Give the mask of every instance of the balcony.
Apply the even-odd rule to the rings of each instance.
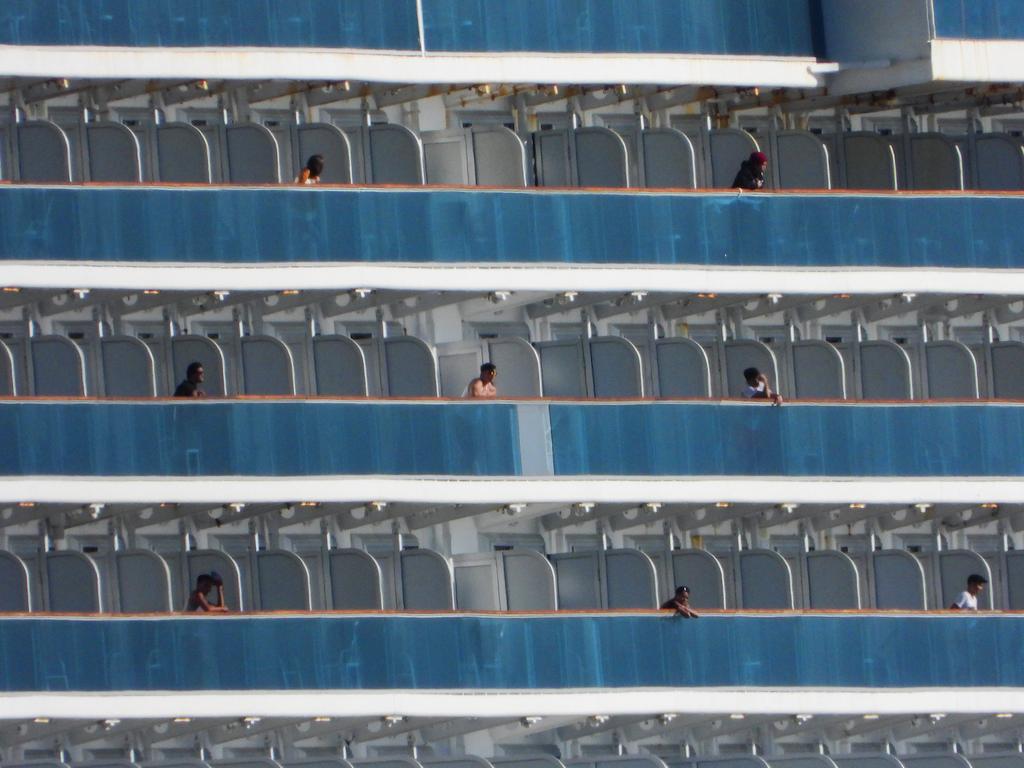
[[[332,188],[305,192],[287,188],[21,187],[0,187],[0,220],[20,222],[0,234],[0,260],[37,265],[49,262],[222,265],[402,264],[408,266],[484,265],[637,266],[724,268],[856,269],[931,268],[950,270],[1019,270],[1023,265],[1017,244],[1024,240],[1024,197],[996,195],[832,194],[642,193]],[[25,280],[39,279],[36,265],[25,270]],[[1002,294],[1015,292],[1005,281],[997,287]],[[20,277],[8,273],[8,283],[21,286]],[[959,281],[950,290],[974,291]],[[668,289],[660,275],[652,289]]]
[[[527,52],[750,55],[811,57],[815,53],[809,0],[752,0],[742,3],[714,0],[626,1],[609,3],[598,0],[514,0],[496,5],[475,0],[427,0],[423,3],[424,49],[430,52]],[[109,46],[128,47],[268,47],[421,50],[415,0],[393,0],[387,3],[316,0],[262,3],[257,9],[244,0],[141,3],[119,0],[99,4],[80,0],[13,0],[0,9],[0,41],[9,45]]]
[[[131,0],[109,0],[100,4],[89,0],[13,0],[0,7],[0,44],[18,46],[95,46],[180,48],[184,47],[317,48],[419,50],[415,0],[391,0],[383,4],[374,0],[293,0],[254,4],[243,0],[204,0],[135,2]]]
[[[7,618],[0,621],[0,689],[6,694],[29,692],[129,693],[168,692],[168,706],[180,706],[174,692],[262,691],[267,692],[447,691],[465,694],[498,690],[549,692],[642,689],[768,689],[779,696],[792,689],[814,689],[826,700],[831,692],[856,697],[849,689],[922,689],[919,694],[949,688],[1019,689],[1024,683],[1024,621],[1004,615],[708,615],[697,621],[678,620],[667,614],[636,613],[535,616],[431,615],[324,615],[220,618],[176,617],[133,619]],[[965,647],[973,649],[971,665],[956,664]],[[699,709],[705,701],[676,701],[676,706]],[[259,709],[260,701],[241,702]]]
[[[1024,7],[1012,0],[933,0],[936,34],[940,38],[983,40],[1024,40]]]
[[[581,404],[565,402],[510,404],[294,401],[127,402],[5,402],[0,405],[0,427],[9,438],[0,447],[0,474],[8,480],[44,476],[59,478],[142,477],[211,479],[418,476],[581,479],[592,476],[647,478],[697,477],[744,478],[1010,478],[1024,475],[1024,454],[1019,447],[1024,428],[1024,407],[1017,405],[789,405],[782,407],[712,403]],[[529,473],[523,470],[523,456],[535,453],[552,457],[546,470],[531,460]]]

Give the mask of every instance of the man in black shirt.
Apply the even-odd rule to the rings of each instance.
[[[183,397],[196,398],[205,397],[205,393],[201,387],[204,381],[205,373],[201,362],[191,362],[187,368],[185,380],[179,384],[174,393],[174,397]]]
[[[733,188],[749,190],[762,190],[766,185],[765,174],[768,163],[768,158],[764,153],[759,151],[751,154],[748,160],[744,161],[732,184]]]

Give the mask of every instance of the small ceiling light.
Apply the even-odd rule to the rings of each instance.
[[[283,296],[293,296],[298,295],[302,292],[297,289],[288,289],[280,291]]]
[[[550,90],[552,95],[557,96],[559,95],[559,86],[557,85],[553,85]]]
[[[90,293],[90,289],[86,288],[77,288],[70,291],[76,298],[80,300],[84,300]]]
[[[21,290],[21,288],[12,286],[6,286],[1,290],[6,293],[19,293]]]
[[[196,82],[196,87],[198,90],[207,91],[209,90],[209,84],[207,80],[200,80]]]
[[[812,719],[813,719],[813,715],[809,714],[797,714],[795,717],[799,723],[803,724]]]
[[[917,503],[913,505],[921,515],[928,513],[926,512],[934,506],[931,503]]]
[[[512,517],[520,515],[526,508],[526,504],[522,503],[514,503],[501,506],[498,511],[507,516]]]
[[[713,293],[698,293],[696,298],[705,299],[713,299],[717,297],[717,294]]]
[[[589,718],[590,724],[593,726],[599,726],[603,725],[609,721],[610,716],[601,714],[603,715],[594,715]]]
[[[766,297],[771,304],[777,304],[783,297],[783,295],[779,293],[769,293]]]
[[[368,297],[374,293],[373,289],[369,288],[356,288],[351,291],[356,297],[357,299],[364,300]]]
[[[540,716],[526,716],[520,719],[520,724],[525,728],[529,728],[539,723],[544,719]]]
[[[648,295],[648,291],[638,290],[633,290],[629,295],[633,302],[638,303],[642,302]]]
[[[745,715],[740,713],[733,713],[735,714],[730,714],[730,719],[735,720],[741,720],[745,719]]]
[[[720,501],[715,503],[715,507],[721,509],[728,508],[732,506],[731,502]]]
[[[581,502],[573,505],[573,512],[576,517],[583,517],[591,513],[596,505],[592,502]]]
[[[643,507],[650,515],[657,514],[662,507],[662,503],[658,502],[648,502],[643,505]]]
[[[390,728],[395,726],[401,723],[405,720],[404,716],[389,715],[383,718],[383,722],[385,726]]]
[[[795,503],[783,503],[778,506],[788,515],[791,515],[797,509],[799,505]]]
[[[677,714],[673,713],[663,713],[658,718],[659,722],[663,725],[667,725],[677,718]]]
[[[182,724],[191,723],[193,719],[190,717],[175,717],[173,720],[174,723]]]
[[[154,289],[145,289],[143,292],[144,295],[158,295],[160,294],[160,290]]]
[[[999,508],[999,505],[996,503],[985,503],[980,506],[984,509],[995,510]]]
[[[386,509],[388,503],[384,501],[372,501],[367,505],[375,512],[379,513]]]
[[[848,505],[850,510],[858,510],[865,509],[867,505],[863,503],[852,503]]]
[[[247,728],[252,726],[261,722],[262,718],[257,716],[247,716],[242,718],[242,722],[244,723]]]
[[[106,730],[110,730],[121,722],[121,719],[107,719],[101,722]]]
[[[51,719],[47,717],[37,717],[32,720],[36,724],[49,724],[51,721]]]
[[[905,303],[910,303],[915,300],[918,294],[911,292],[905,292],[901,294],[900,299]]]
[[[299,503],[299,507],[308,508],[316,507],[320,506],[320,502],[312,501],[303,501]]]
[[[576,291],[565,291],[557,296],[559,303],[565,305],[574,303],[580,294]]]
[[[346,80],[342,82],[342,86],[343,90],[348,91],[352,90],[351,89],[351,85],[350,81]]]
[[[1015,716],[1011,713],[1000,713],[995,715],[996,718],[1001,719],[1009,719],[1014,717]]]
[[[32,508],[36,506],[36,502],[25,501],[17,503],[20,508]]]
[[[864,720],[878,720],[880,716],[877,714],[866,714],[862,716]]]
[[[226,297],[230,295],[230,291],[224,290],[217,290],[212,292],[212,295],[221,301],[224,301]]]
[[[314,718],[314,722],[319,723],[326,723],[331,722],[331,718],[324,716],[319,716]]]
[[[847,299],[851,298],[851,294],[841,293],[839,294],[835,294],[834,293],[833,298],[840,299]]]
[[[506,301],[511,297],[512,293],[511,291],[503,290],[497,290],[499,291],[494,291],[488,294],[488,300],[492,303],[501,303]]]

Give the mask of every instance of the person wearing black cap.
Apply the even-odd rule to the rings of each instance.
[[[225,604],[223,584],[223,580],[217,571],[212,571],[208,574],[202,574],[197,577],[196,589],[190,595],[186,607],[186,612],[229,612]],[[211,602],[207,596],[215,586],[217,590],[217,597],[215,602]]]
[[[678,586],[675,591],[674,597],[670,599],[661,605],[661,610],[675,610],[675,615],[687,618],[697,618],[700,616],[689,607],[689,588],[686,586]]]
[[[959,610],[965,610],[978,611],[978,606],[977,596],[983,591],[984,587],[988,582],[986,578],[978,574],[971,574],[967,580],[967,588],[950,607],[950,609]]]
[[[736,176],[732,185],[733,188],[755,191],[763,189],[766,184],[765,173],[768,163],[768,159],[765,153],[759,151],[751,153],[748,160],[742,162],[740,169]]]

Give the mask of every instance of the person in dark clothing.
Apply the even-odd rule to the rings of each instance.
[[[749,190],[761,190],[766,186],[765,173],[768,163],[768,158],[764,153],[758,151],[751,154],[748,160],[743,162],[732,184],[733,188]]]
[[[700,616],[689,607],[689,600],[690,594],[688,586],[680,586],[676,588],[674,596],[661,605],[661,610],[674,610],[676,616],[680,616],[686,618],[697,618]]]
[[[205,393],[201,387],[204,381],[205,374],[202,363],[198,362],[191,362],[187,368],[185,380],[179,384],[174,393],[174,397],[181,397],[196,398],[205,397]]]
[[[186,612],[226,612],[230,611],[225,605],[223,581],[218,572],[214,571],[209,574],[202,574],[197,577],[196,587],[189,596],[186,607]],[[215,602],[211,602],[207,595],[216,587],[217,593]]]

